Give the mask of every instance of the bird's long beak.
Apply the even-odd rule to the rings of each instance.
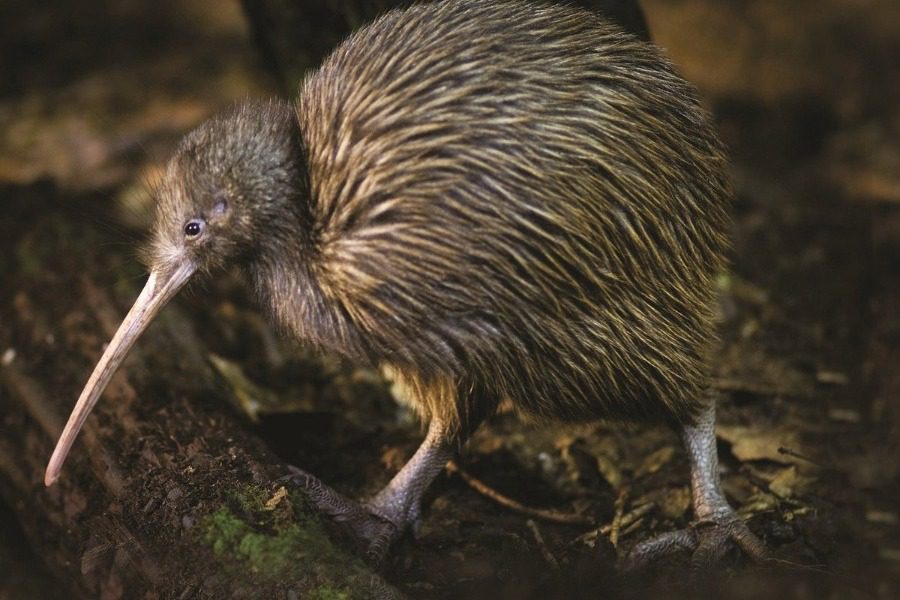
[[[195,270],[195,266],[187,262],[166,272],[152,271],[142,291],[115,334],[95,368],[81,394],[58,441],[45,473],[44,484],[50,487],[58,478],[63,464],[77,436],[93,407],[137,339],[157,314],[188,280]]]

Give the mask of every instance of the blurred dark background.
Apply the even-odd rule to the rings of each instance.
[[[900,566],[900,224],[900,5],[896,0],[642,0],[651,36],[699,89],[731,150],[738,193],[733,271],[722,278],[724,347],[715,376],[725,393],[719,434],[728,494],[784,560],[819,574],[784,588],[797,597],[897,597]],[[7,287],[29,258],[20,251],[32,224],[7,211],[20,196],[49,188],[60,208],[71,209],[87,195],[94,198],[89,218],[96,219],[97,206],[122,273],[106,273],[109,283],[137,273],[130,244],[148,224],[152,185],[178,138],[210,114],[242,97],[275,94],[294,87],[303,70],[297,64],[273,66],[272,51],[262,52],[239,2],[206,0],[192,2],[120,0],[96,2],[6,0],[0,4],[0,215],[7,238],[0,263],[0,355],[3,367],[28,361],[9,340],[15,290]],[[583,473],[575,473],[572,492],[572,456],[610,457],[639,494],[663,496],[661,513],[635,536],[685,520],[676,492],[684,483],[683,462],[669,433],[642,429],[626,435],[612,427],[529,429],[501,415],[474,440],[467,459],[476,472],[511,487],[526,504],[546,500],[510,483],[523,468],[548,485],[590,500],[603,497]],[[434,539],[455,543],[460,563],[455,584],[434,579],[435,566],[447,552],[405,544],[387,575],[401,587],[435,597],[465,597],[462,583],[491,577],[471,564],[491,564],[489,544],[458,523],[497,522],[500,529],[523,528],[521,521],[479,498],[456,479],[442,481],[429,514]],[[29,499],[4,497],[0,503],[0,599],[64,597],[66,587],[32,550],[15,514],[28,508]],[[549,551],[566,556],[579,532],[546,526]],[[187,313],[201,319],[209,298],[195,297],[182,301]],[[288,446],[275,427],[260,427],[276,450]],[[340,10],[341,2],[322,2],[323,10]],[[596,466],[605,483],[616,487],[608,473]],[[231,348],[231,359],[244,360],[239,348]],[[221,301],[232,288],[212,292]],[[265,364],[254,371],[266,383]],[[416,439],[415,426],[403,434]]]

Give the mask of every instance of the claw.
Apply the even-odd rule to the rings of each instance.
[[[343,525],[361,544],[369,561],[377,565],[381,563],[394,543],[411,527],[415,534],[419,529],[422,495],[436,476],[442,471],[453,450],[455,437],[448,432],[448,428],[441,420],[433,419],[429,426],[428,435],[414,455],[380,492],[366,502],[360,503],[343,496],[314,476],[300,469],[291,467],[291,474],[282,479],[292,481],[318,509]]]
[[[342,524],[361,545],[368,563],[378,566],[384,559],[391,546],[400,536],[404,529],[403,525],[395,523],[386,517],[368,507],[348,498],[334,490],[315,476],[298,468],[290,466],[291,473],[279,480],[293,483],[319,511],[331,517],[336,522]]]
[[[756,562],[764,561],[768,554],[766,547],[750,530],[729,505],[721,489],[719,478],[715,431],[715,402],[710,402],[693,423],[685,424],[682,430],[682,435],[691,465],[691,488],[695,520],[689,528],[665,534],[638,544],[629,554],[625,562],[626,571],[641,568],[652,562],[675,553],[689,550],[693,552],[691,563],[694,573],[699,572],[717,563],[735,545]]]
[[[703,571],[717,564],[733,546],[737,546],[750,558],[756,562],[764,562],[768,556],[768,551],[765,545],[732,510],[724,514],[692,523],[689,528],[665,533],[640,543],[632,549],[625,562],[625,571],[638,571],[659,560],[678,553],[688,551],[692,552],[691,562],[692,570]]]

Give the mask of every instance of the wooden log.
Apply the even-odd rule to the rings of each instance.
[[[288,470],[227,408],[229,391],[207,363],[208,352],[176,305],[167,308],[141,340],[91,415],[55,487],[43,487],[42,472],[67,414],[91,368],[137,291],[141,277],[110,286],[114,273],[140,274],[140,268],[122,258],[123,247],[108,245],[109,238],[83,217],[85,205],[103,205],[98,198],[60,199],[52,188],[41,186],[1,190],[10,218],[0,223],[0,272],[2,276],[0,334],[0,495],[13,509],[35,550],[76,596],[95,598],[192,598],[196,597],[335,598],[397,597],[397,593],[333,539],[335,532],[308,509],[300,494],[279,480]],[[65,204],[79,207],[77,212],[58,209]]]

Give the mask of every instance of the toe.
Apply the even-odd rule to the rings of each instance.
[[[281,479],[293,483],[306,498],[318,511],[331,517],[335,522],[339,523],[359,542],[367,560],[374,565],[379,565],[387,555],[390,548],[404,530],[402,524],[395,523],[390,517],[367,505],[363,505],[342,495],[313,475],[295,467],[290,467],[290,474]]]
[[[697,545],[697,538],[690,530],[678,530],[665,533],[640,543],[633,548],[626,561],[626,570],[632,571],[641,569],[654,562],[677,553],[693,550]]]
[[[718,515],[714,518],[693,523],[690,528],[666,533],[640,543],[630,552],[625,562],[625,571],[636,571],[644,568],[653,563],[680,552],[692,552],[691,565],[693,571],[700,572],[707,570],[721,560],[735,545],[754,561],[763,563],[769,555],[765,545],[747,526],[737,515],[733,513]]]
[[[763,561],[767,556],[768,552],[764,543],[750,531],[746,524],[735,514],[731,514],[724,519],[716,521],[699,523],[696,525],[699,541],[697,548],[692,557],[692,568],[696,570],[703,570],[708,569],[720,561],[729,551],[732,547],[736,546],[757,563]]]
[[[318,510],[332,517],[337,521],[345,521],[358,517],[363,511],[358,504],[335,491],[329,486],[313,475],[295,467],[290,467],[291,474],[282,479],[290,480]]]
[[[383,521],[369,530],[368,541],[368,545],[365,551],[366,560],[372,565],[376,567],[380,566],[388,554],[391,547],[399,536],[399,529],[391,523]]]
[[[748,556],[756,562],[761,563],[768,559],[769,555],[769,551],[764,542],[751,531],[744,522],[739,521],[733,525],[730,537],[733,542]]]
[[[723,556],[727,553],[730,547],[728,532],[724,529],[714,525],[700,531],[698,535],[699,542],[691,558],[691,569],[696,572],[708,570],[721,560]]]

